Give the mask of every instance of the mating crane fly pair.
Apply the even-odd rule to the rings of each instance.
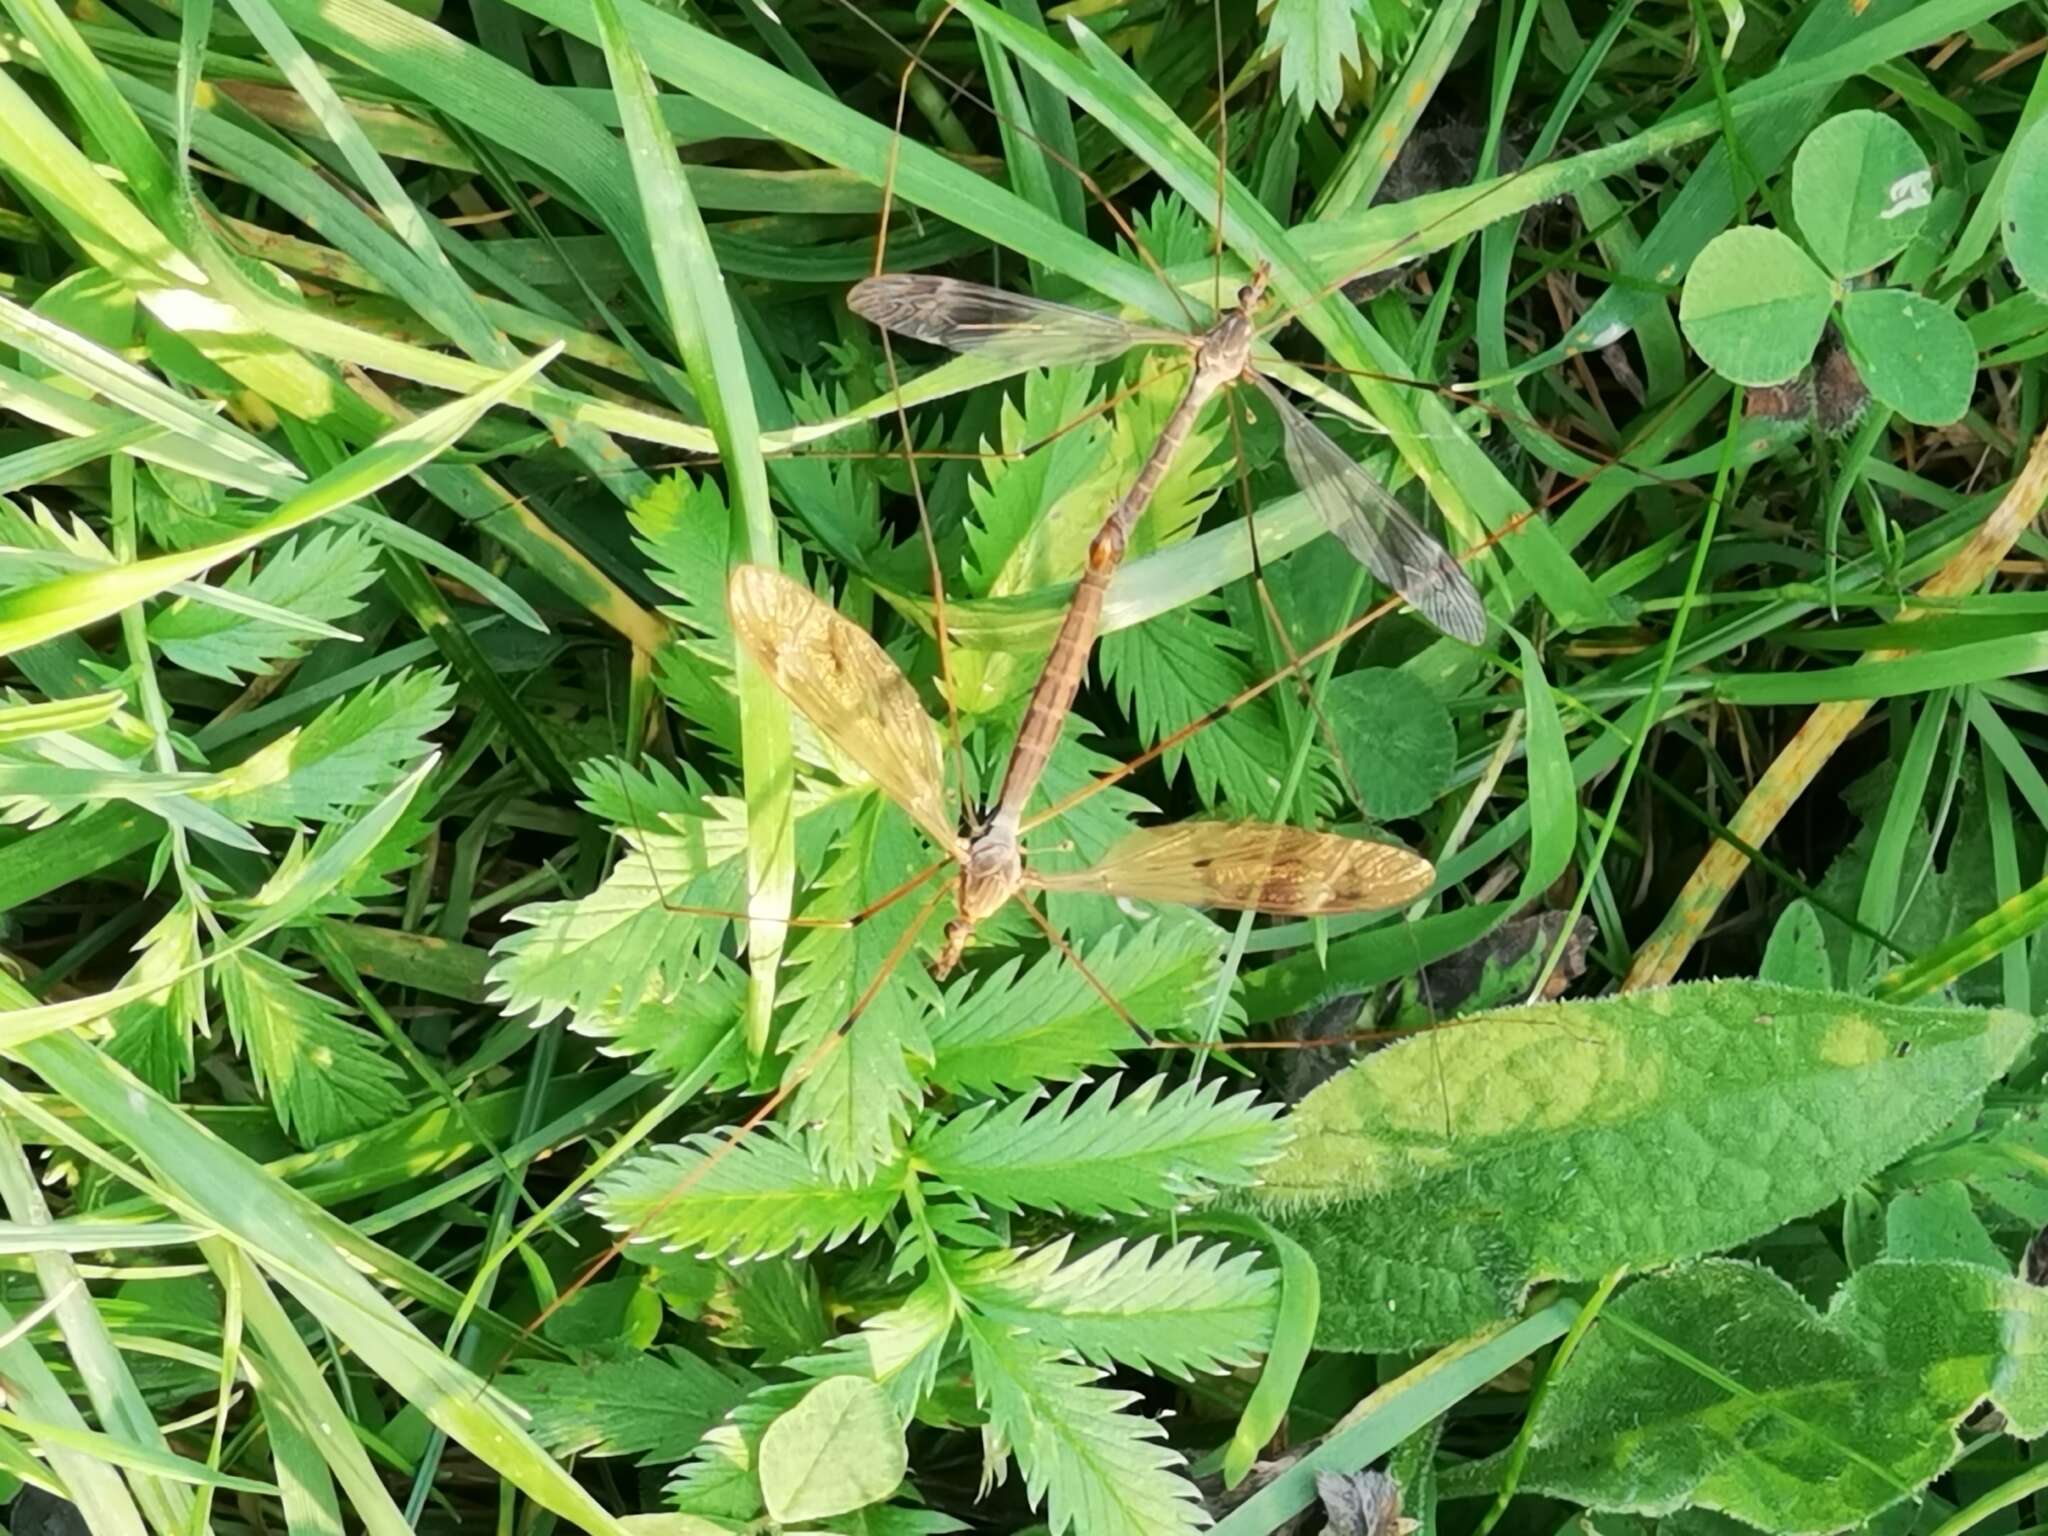
[[[1397,846],[1268,822],[1184,823],[1134,831],[1086,870],[1052,873],[1025,870],[1021,845],[1025,814],[1079,686],[1110,582],[1136,523],[1205,404],[1226,386],[1248,378],[1264,390],[1282,422],[1289,466],[1325,525],[1379,578],[1446,633],[1476,643],[1486,635],[1484,605],[1461,568],[1386,492],[1251,367],[1254,315],[1267,282],[1264,268],[1201,338],[1129,325],[1118,318],[946,278],[887,274],[858,283],[848,296],[851,309],[890,331],[950,348],[1037,364],[1104,362],[1138,345],[1173,344],[1194,353],[1189,384],[1130,488],[1115,504],[1089,547],[1085,569],[1024,714],[996,803],[965,838],[957,830],[946,791],[940,741],[910,682],[869,635],[780,571],[744,565],[733,572],[727,598],[736,636],[781,691],[957,864],[956,910],[933,970],[942,977],[957,963],[975,926],[1025,889],[1074,890],[1294,917],[1383,910],[1417,898],[1435,879],[1429,862]]]

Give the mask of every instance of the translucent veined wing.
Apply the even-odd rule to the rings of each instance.
[[[950,278],[917,274],[885,274],[860,281],[849,291],[847,302],[853,312],[890,332],[952,349],[1042,366],[1110,361],[1140,343],[1188,343],[1188,338],[1166,330],[1130,325],[1118,317]]]
[[[764,566],[740,565],[730,573],[727,606],[738,638],[779,688],[821,733],[872,777],[877,785],[943,847],[957,852],[959,841],[945,790],[940,741],[910,682],[874,640],[795,580]]]
[[[1033,873],[1032,883],[1051,889],[1090,890],[1120,896],[1297,916],[1380,910],[1409,902],[1428,890],[1436,877],[1432,864],[1418,855],[1395,846],[1280,824],[1252,822],[1191,822],[1138,830],[1119,841],[1093,867],[1068,873]]]
[[[1418,526],[1387,490],[1308,419],[1270,381],[1257,380],[1283,423],[1285,456],[1301,490],[1329,529],[1383,584],[1405,597],[1418,613],[1445,633],[1474,645],[1485,641],[1488,621],[1482,599],[1461,566],[1438,541]]]

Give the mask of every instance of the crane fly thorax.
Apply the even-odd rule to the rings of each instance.
[[[1202,337],[1196,351],[1195,368],[1198,378],[1210,388],[1218,388],[1240,377],[1249,366],[1256,332],[1250,312],[1242,307],[1227,312]]]
[[[1021,854],[1015,831],[991,826],[978,831],[970,840],[962,863],[958,900],[961,917],[972,923],[981,921],[996,912],[1022,884],[1023,874]]]

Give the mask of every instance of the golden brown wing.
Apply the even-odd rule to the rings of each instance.
[[[944,786],[942,753],[937,731],[908,680],[872,637],[791,578],[766,567],[740,564],[729,576],[728,608],[737,636],[759,665],[808,720],[944,848],[957,851],[958,838]]]
[[[1430,862],[1400,847],[1279,824],[1194,822],[1140,830],[1122,839],[1094,866],[1077,872],[1034,875],[1034,882],[1053,889],[1094,890],[1118,896],[1298,916],[1381,910],[1406,903],[1428,891],[1436,875]]]

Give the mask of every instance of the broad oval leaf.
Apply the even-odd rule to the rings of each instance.
[[[1900,253],[1918,233],[1932,203],[1933,173],[1921,149],[1904,126],[1880,112],[1860,110],[1839,114],[1818,126],[1804,141],[1793,164],[1792,201],[1799,228],[1814,256],[1839,279],[1869,271]]]
[[[1900,290],[1880,289],[1852,293],[1843,298],[1841,329],[1857,367],[1872,395],[1910,421],[1931,427],[1959,421],[1969,406],[1977,369],[1977,349],[1969,330],[1950,310],[1934,302]]]
[[[1776,230],[1745,226],[1723,232],[1702,250],[1687,275],[1680,303],[1680,321],[1688,340],[1712,371],[1733,382],[1749,386],[1774,384],[1790,378],[1808,363],[1830,312],[1834,290],[1827,276],[1789,237]]]
[[[1386,820],[1417,815],[1434,803],[1449,780],[1456,756],[1456,732],[1444,704],[1426,685],[1406,672],[1387,668],[1366,668],[1338,677],[1325,691],[1323,708],[1338,750],[1369,815]]]
[[[1998,1271],[1956,1262],[1881,1262],[1856,1272],[1822,1315],[1768,1269],[1711,1260],[1636,1282],[1609,1304],[1583,1347],[1536,1408],[1520,1487],[1604,1509],[1655,1512],[1688,1507],[1718,1511],[1771,1533],[1820,1533],[1856,1526],[1921,1489],[1957,1459],[1956,1426],[1987,1398],[2006,1415],[2009,1432],[2026,1439],[2042,1432],[2048,1393],[2043,1334],[2048,1328],[2048,1293]],[[1502,1457],[1455,1469],[1442,1490],[1449,1497],[1480,1492],[1498,1480]]]
[[[2008,152],[2011,171],[2006,183],[2002,207],[2005,253],[2026,286],[2039,293],[2048,293],[2048,117],[2041,118]]]
[[[1536,1281],[1593,1279],[1619,1266],[1641,1268],[1726,1248],[1826,1206],[1945,1125],[2003,1073],[2035,1031],[2032,1019],[2012,1011],[1908,1008],[1751,981],[1697,983],[1610,999],[1499,1010],[1381,1051],[1312,1093],[1290,1120],[1297,1137],[1249,1200],[1314,1256],[1324,1276],[1323,1346],[1356,1350],[1399,1350],[1440,1343],[1511,1314]]]
[[[1803,898],[1789,903],[1774,926],[1759,971],[1760,979],[1795,986],[1826,990],[1832,987],[1832,970],[1825,932],[1817,909]]]
[[[834,1517],[885,1499],[900,1485],[907,1469],[907,1449],[901,1424],[883,1389],[871,1380],[846,1374],[824,1380],[770,1426],[762,1438],[759,1455],[761,1489],[769,1513],[781,1524]]]

